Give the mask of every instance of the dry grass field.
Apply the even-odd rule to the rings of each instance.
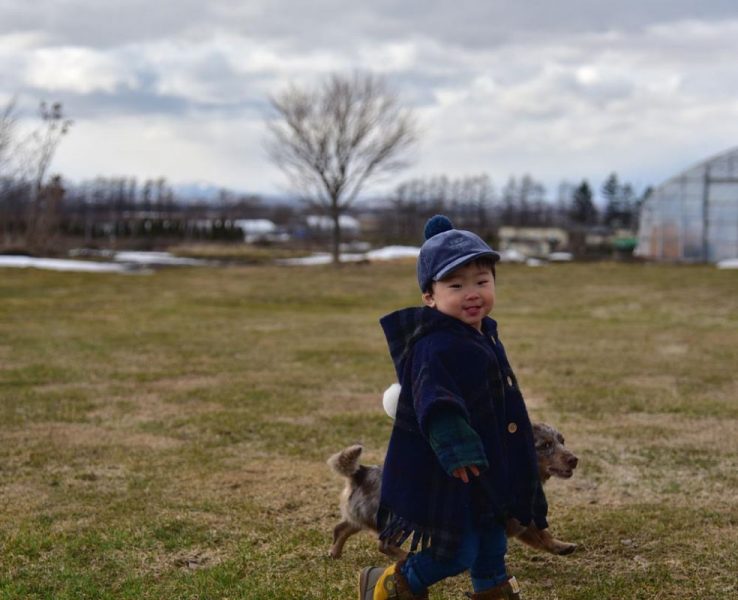
[[[352,599],[360,567],[385,562],[368,534],[351,538],[340,561],[326,558],[342,482],[324,465],[326,457],[351,442],[364,442],[369,462],[380,461],[392,425],[381,409],[381,393],[394,377],[377,319],[389,311],[418,302],[413,263],[322,268],[243,267],[163,270],[148,276],[64,273],[3,269],[0,278],[0,599]],[[503,265],[499,270],[496,318],[534,419],[555,423],[581,460],[574,478],[548,485],[551,529],[558,536],[581,545],[572,556],[554,558],[511,542],[508,561],[528,600],[669,600],[738,598],[738,273],[706,267],[572,264],[535,268]],[[463,575],[432,589],[433,600],[462,598],[469,581]]]

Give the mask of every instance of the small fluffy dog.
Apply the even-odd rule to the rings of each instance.
[[[327,462],[335,472],[346,478],[346,484],[341,494],[340,505],[342,520],[334,529],[330,555],[334,558],[340,558],[345,541],[351,536],[363,530],[377,531],[376,516],[379,507],[382,472],[382,466],[366,466],[359,463],[363,447],[357,444],[348,447],[329,458]],[[533,429],[541,482],[545,483],[552,476],[567,479],[571,477],[579,459],[564,446],[564,437],[553,427],[544,423],[533,423]],[[577,548],[576,544],[560,541],[554,538],[547,529],[540,530],[534,524],[524,527],[516,519],[509,519],[506,528],[509,537],[514,537],[536,549],[560,555],[569,554]],[[380,540],[378,550],[396,560],[404,558],[407,554],[404,550]]]

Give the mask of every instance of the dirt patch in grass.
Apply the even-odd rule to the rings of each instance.
[[[654,443],[666,447],[692,447],[711,451],[726,456],[738,452],[738,437],[736,433],[736,422],[732,420],[707,417],[696,418],[672,414],[632,413],[620,416],[612,422],[582,422],[584,427],[589,434],[602,436],[600,440],[609,438],[611,444],[616,444],[621,447],[625,445],[636,448],[648,442]],[[587,440],[582,435],[572,432],[579,439]]]
[[[96,448],[103,446],[119,446],[125,448],[140,448],[154,450],[167,450],[181,446],[181,440],[160,435],[133,432],[94,425],[70,423],[71,424],[52,424],[31,426],[24,434],[46,438],[51,445],[69,448],[81,447]]]
[[[635,498],[648,502],[665,502],[671,505],[700,506],[707,508],[723,504],[728,500],[738,500],[738,434],[735,421],[711,418],[694,419],[678,415],[638,413],[623,415],[614,422],[594,422],[573,418],[567,425],[567,445],[580,456],[580,463],[572,483],[573,494],[565,500],[578,505],[597,504],[620,506],[632,503]]]
[[[39,514],[41,508],[47,504],[49,496],[48,492],[35,481],[9,481],[2,484],[2,506],[3,514],[7,516],[17,516],[21,511],[24,515],[35,514]]]
[[[163,384],[156,384],[153,388],[160,387],[159,391],[133,391],[129,394],[118,395],[99,402],[95,408],[88,413],[88,417],[92,421],[110,426],[123,431],[143,424],[155,422],[169,422],[187,415],[194,416],[217,411],[220,407],[215,403],[199,401],[185,402],[165,401],[162,396],[164,391]],[[173,386],[178,390],[184,389],[189,390],[193,388]]]

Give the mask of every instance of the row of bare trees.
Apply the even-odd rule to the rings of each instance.
[[[637,198],[629,185],[624,184],[626,193],[618,196],[617,213],[611,201],[601,211],[594,202],[592,188],[586,180],[575,186],[564,181],[559,187],[557,198],[550,198],[544,185],[527,174],[520,177],[510,177],[499,190],[487,174],[450,178],[445,175],[407,180],[397,185],[385,203],[385,209],[377,212],[382,222],[381,228],[385,240],[416,243],[424,222],[435,213],[447,214],[457,226],[472,229],[487,239],[493,239],[499,226],[532,227],[562,227],[572,229],[602,227],[634,230],[637,226],[638,214],[641,198]],[[612,174],[607,181],[611,185],[618,175]]]

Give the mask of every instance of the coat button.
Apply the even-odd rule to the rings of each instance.
[[[513,434],[517,431],[518,427],[516,423],[514,422],[510,422],[507,428],[509,433]]]
[[[509,374],[506,379],[507,379],[507,382],[510,387],[513,387],[514,383],[512,378]]]

